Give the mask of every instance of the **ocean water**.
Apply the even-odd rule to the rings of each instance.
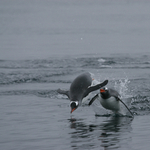
[[[80,0],[66,1],[55,0],[51,1],[44,0],[22,1],[16,0],[12,1],[8,0],[2,0],[0,3],[0,101],[0,150],[24,150],[28,149],[37,150],[52,150],[56,149],[75,150],[85,149],[98,150],[108,149],[123,150],[130,149],[134,150],[149,149],[150,127],[150,49],[150,40],[150,2],[146,0],[142,1],[114,0],[78,1]],[[57,93],[58,88],[65,89],[69,89],[71,82],[80,74],[87,71],[93,73],[97,81],[101,82],[108,78],[109,82],[107,87],[111,87],[117,90],[134,115],[134,118],[126,116],[118,116],[108,115],[107,111],[94,105],[89,107],[86,103],[81,106],[71,114],[68,97]]]

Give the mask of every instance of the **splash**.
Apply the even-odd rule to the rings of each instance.
[[[129,79],[125,78],[126,79],[121,79],[117,81],[115,81],[115,83],[114,88],[118,91],[121,96],[121,98],[128,98],[132,96],[130,94],[129,96],[128,84],[130,83]]]

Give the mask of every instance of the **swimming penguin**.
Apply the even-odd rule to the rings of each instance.
[[[93,86],[92,83],[93,81],[90,73],[86,72],[87,73],[84,73],[75,78],[73,82],[71,84],[70,89],[69,91],[65,91],[60,89],[57,90],[58,93],[67,95],[70,100],[71,113],[76,109],[77,109],[78,106],[81,105],[82,101],[83,98],[87,96],[90,92],[97,90],[104,86],[108,83],[108,80],[105,80],[104,82]]]
[[[119,93],[113,89],[105,87],[105,88],[100,89],[100,94],[95,95],[91,100],[89,103],[90,106],[94,101],[95,99],[99,97],[99,100],[102,106],[106,109],[111,110],[115,112],[118,112],[121,108],[120,103],[121,103],[125,106],[132,116],[134,115],[132,113],[127,106],[120,98],[121,97]]]

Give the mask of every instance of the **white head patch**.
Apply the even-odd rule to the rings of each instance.
[[[108,90],[107,86],[106,88],[105,86],[104,90]]]
[[[79,102],[77,101],[72,101],[71,100],[70,105],[73,103],[77,104],[75,105],[78,106],[79,104]]]

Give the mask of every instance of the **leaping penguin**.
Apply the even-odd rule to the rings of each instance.
[[[105,80],[104,82],[93,86],[92,84],[92,80],[93,81],[90,73],[86,72],[87,73],[84,73],[76,77],[72,83],[71,82],[70,90],[67,91],[59,89],[56,91],[60,94],[62,94],[67,95],[70,100],[71,113],[78,108],[79,105],[81,105],[82,101],[83,98],[87,96],[90,92],[97,90],[104,86],[108,83],[108,80]]]
[[[121,103],[125,106],[132,116],[133,116],[133,114],[127,106],[120,98],[121,97],[119,93],[113,89],[105,87],[106,88],[100,89],[100,94],[95,95],[91,100],[89,103],[90,106],[94,101],[96,99],[99,97],[99,100],[102,106],[106,109],[111,110],[115,112],[117,112],[121,109],[120,107],[120,103]]]

